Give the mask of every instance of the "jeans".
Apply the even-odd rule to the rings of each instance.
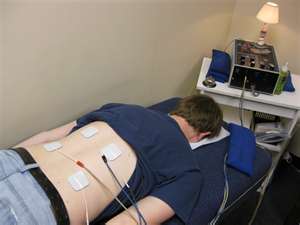
[[[55,225],[57,224],[53,213],[50,201],[44,191],[30,173],[29,170],[39,166],[36,164],[25,165],[19,155],[13,151],[9,150],[0,150],[0,225]]]

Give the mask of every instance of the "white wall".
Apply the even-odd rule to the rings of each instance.
[[[210,54],[212,48],[223,48],[228,33],[235,0],[112,0],[108,1],[86,0],[7,0],[3,2],[3,19],[0,23],[4,28],[4,39],[2,45],[4,56],[4,67],[3,76],[0,80],[4,92],[0,110],[4,118],[0,128],[5,131],[0,139],[0,147],[13,145],[22,139],[40,131],[51,128],[75,119],[80,115],[106,102],[126,102],[147,105],[168,97],[188,94],[198,75],[202,57]]]
[[[3,107],[4,107],[3,101],[3,97],[4,93],[3,94],[4,89],[3,82],[4,81],[3,74],[3,54],[4,56],[3,47],[3,21],[4,17],[3,10],[3,3],[4,2],[0,1],[0,106]],[[2,111],[0,107],[0,143],[4,143],[3,129],[2,129],[4,122],[3,113],[3,109]],[[0,146],[1,148],[1,144]]]
[[[2,0],[2,9],[0,23],[0,28],[3,27],[0,51],[4,56],[0,63],[2,70],[0,76],[0,147],[11,146],[22,139],[40,131],[58,126],[76,118],[80,115],[106,102],[124,102],[148,105],[171,96],[187,95],[195,85],[203,56],[210,56],[212,48],[223,48],[234,36],[254,40],[258,37],[261,23],[254,17],[265,1],[261,0]],[[280,24],[270,26],[267,41],[275,46],[280,65],[288,60],[293,73],[300,73],[300,31],[299,0],[273,0],[280,4]]]

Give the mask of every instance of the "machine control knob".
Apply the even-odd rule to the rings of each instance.
[[[246,60],[244,56],[241,56],[240,59],[240,64],[243,65],[244,65]]]

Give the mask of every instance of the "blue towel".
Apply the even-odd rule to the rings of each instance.
[[[229,54],[223,51],[222,51],[214,49],[212,51],[212,59],[209,70],[208,71],[207,76],[212,76],[216,79],[215,80],[223,83],[228,81],[229,79],[231,64],[231,60]]]
[[[287,78],[283,91],[292,92],[296,91],[295,90],[295,89],[292,82],[292,78],[289,70]]]
[[[228,77],[225,75],[224,74],[212,71],[210,71],[209,75],[213,77],[214,77],[215,80],[220,82],[224,83],[228,81]]]
[[[256,150],[256,143],[255,136],[252,131],[247,128],[240,126],[236,124],[230,123],[229,125],[230,137],[228,157],[227,164],[228,165],[250,176],[253,175],[254,170],[253,166],[255,158]]]

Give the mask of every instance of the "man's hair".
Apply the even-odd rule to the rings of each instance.
[[[191,126],[198,132],[206,132],[208,131],[212,133],[207,138],[211,138],[219,134],[222,125],[223,119],[223,115],[222,111],[217,103],[210,97],[206,95],[200,94],[189,96],[180,100],[178,104],[174,110],[170,112],[170,115],[176,115],[184,118],[188,123]]]

